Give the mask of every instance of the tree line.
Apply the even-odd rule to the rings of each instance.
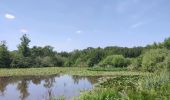
[[[1,41],[0,46],[0,68],[19,68],[40,67],[56,67],[54,66],[61,67],[83,67],[104,66],[125,67],[126,67],[132,64],[133,59],[139,59],[142,54],[151,49],[161,48],[165,48],[170,49],[170,38],[165,39],[165,41],[161,43],[155,43],[151,45],[148,45],[144,47],[135,47],[131,48],[123,47],[113,46],[102,48],[99,47],[97,48],[88,47],[88,48],[81,50],[75,50],[71,52],[59,52],[55,51],[53,47],[49,45],[43,47],[37,46],[33,46],[31,49],[29,46],[29,42],[30,44],[31,40],[25,33],[20,39],[21,41],[17,48],[19,48],[17,50],[13,51],[9,51],[5,41]]]

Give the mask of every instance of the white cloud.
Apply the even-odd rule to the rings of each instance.
[[[28,31],[29,30],[22,28],[24,29],[20,29],[20,32],[23,33],[27,33]]]
[[[139,22],[134,24],[130,27],[132,28],[136,28],[141,26],[145,23],[141,22]]]
[[[81,34],[84,33],[80,30],[77,30],[76,33],[77,34]]]
[[[16,18],[14,15],[7,13],[5,15],[6,20],[7,19],[8,19],[12,20]]]

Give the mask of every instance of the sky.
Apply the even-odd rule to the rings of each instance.
[[[16,50],[17,46],[20,42],[20,38],[23,34],[27,33],[31,40],[30,47],[35,45],[40,46],[50,45],[54,47],[58,51],[72,51],[76,49],[83,49],[88,47],[92,47],[121,46],[125,47],[144,46],[148,44],[152,44],[154,42],[162,42],[165,38],[170,37],[170,0],[0,0],[0,41],[6,40],[9,50]]]

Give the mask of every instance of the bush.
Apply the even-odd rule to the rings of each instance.
[[[121,55],[114,55],[106,57],[103,61],[101,61],[99,65],[102,66],[106,66],[119,67],[126,67],[130,64],[130,60],[125,58]]]
[[[41,66],[48,67],[52,67],[56,66],[60,67],[64,65],[64,59],[62,57],[58,56],[51,57],[47,56],[46,57],[40,58]]]
[[[131,62],[131,64],[128,68],[132,70],[141,70],[142,64],[142,57],[140,55],[140,57],[132,59]]]
[[[164,49],[152,49],[148,51],[143,55],[142,64],[142,69],[150,72],[154,72],[162,69],[166,66],[164,60],[165,62],[165,59],[168,54],[168,50]]]
[[[65,60],[63,57],[59,56],[55,56],[53,57],[52,58],[52,64],[53,62],[54,66],[58,66],[59,67],[64,66]]]
[[[13,58],[11,65],[12,68],[25,68],[32,67],[34,64],[34,60],[32,58],[28,57],[17,57]]]
[[[87,61],[83,61],[85,60],[81,58],[78,58],[75,63],[74,66],[81,67],[87,67],[88,66],[86,62]]]
[[[41,66],[46,67],[51,67],[55,65],[52,63],[52,59],[48,56],[41,58]]]
[[[168,49],[170,49],[170,37],[164,40],[164,46]]]
[[[92,67],[96,65],[102,60],[104,56],[104,52],[99,51],[97,52],[96,52],[93,54],[92,55],[88,60],[87,63],[89,67]]]
[[[11,60],[10,56],[11,58],[10,53],[7,48],[6,44],[2,42],[1,44],[0,42],[0,68],[9,68],[10,66]]]
[[[168,73],[170,74],[170,53],[169,53],[166,59],[166,65]]]

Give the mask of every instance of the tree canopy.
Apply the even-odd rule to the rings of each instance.
[[[1,42],[0,47],[0,67],[16,68],[23,67],[21,68],[30,67],[55,67],[53,66],[61,67],[65,67],[63,66],[70,67],[75,66],[79,67],[83,67],[104,66],[125,67],[126,67],[131,63],[133,64],[130,64],[136,67],[133,67],[137,69],[140,67],[145,65],[144,69],[148,67],[154,66],[156,66],[152,64],[153,61],[158,62],[159,58],[164,50],[162,49],[170,49],[170,38],[165,39],[163,43],[158,43],[154,42],[152,45],[148,45],[145,47],[135,47],[131,48],[125,47],[111,46],[103,48],[98,47],[98,48],[89,47],[85,49],[81,50],[75,50],[71,52],[59,52],[55,51],[53,47],[49,45],[47,45],[43,47],[37,46],[29,47],[29,42],[30,44],[31,40],[28,36],[28,35],[24,34],[20,39],[21,41],[18,47],[18,50],[12,51],[8,51],[8,49],[5,42]],[[153,50],[153,51],[150,49],[161,49],[159,50]],[[152,62],[149,62],[150,58]],[[153,55],[153,57],[150,56]]]

